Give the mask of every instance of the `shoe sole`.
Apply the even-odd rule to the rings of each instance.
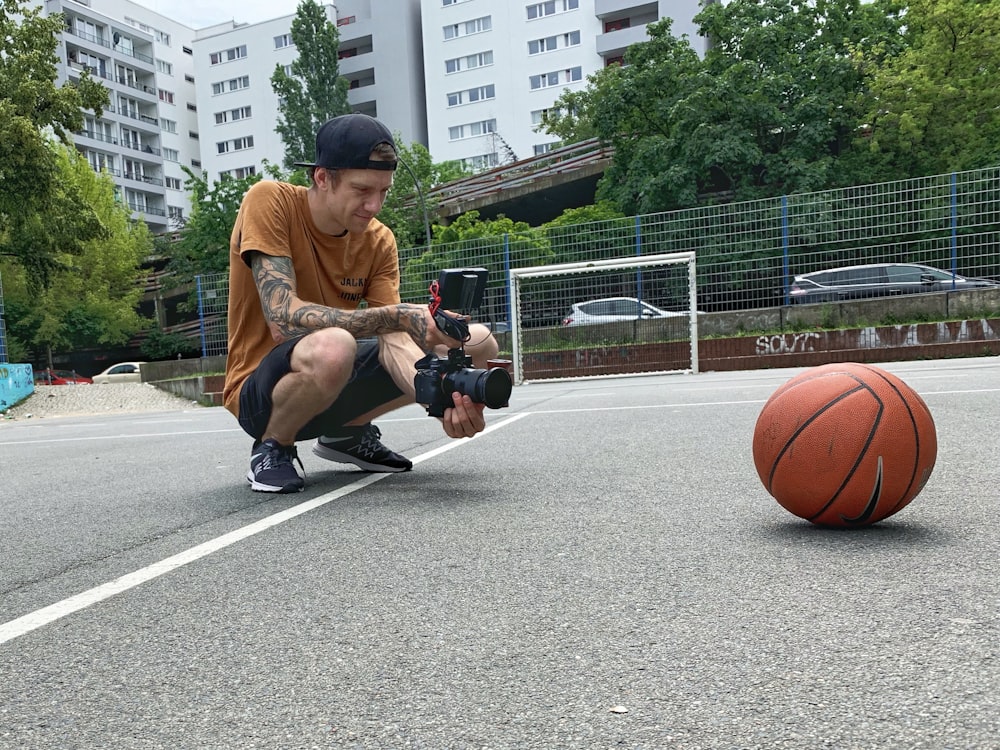
[[[260,483],[253,478],[252,472],[248,472],[246,479],[250,482],[252,491],[263,492],[287,494],[295,492],[299,492],[303,490],[305,484],[299,485],[288,485],[281,487]]]
[[[324,446],[317,441],[313,446],[312,450],[313,454],[319,457],[333,462],[342,463],[349,463],[370,472],[381,473],[395,473],[407,471],[412,468],[412,463],[406,466],[394,467],[367,462],[361,459],[339,451]]]

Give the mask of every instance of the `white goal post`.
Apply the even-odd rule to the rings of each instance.
[[[511,344],[515,384],[538,379],[560,380],[615,376],[685,372],[698,373],[698,319],[695,251],[625,257],[509,269],[509,289],[511,304]],[[551,309],[575,310],[582,290],[613,290],[601,295],[609,300],[592,300],[583,306],[595,309],[591,303],[624,300],[635,305],[636,314],[627,319],[615,318],[616,323],[589,318],[585,321],[595,325],[579,325],[571,316],[559,321],[552,320]],[[642,278],[650,272],[670,275],[675,301],[671,312],[665,312],[644,298]],[[568,351],[575,357],[576,366],[563,364],[561,371],[555,367],[550,374],[534,376],[525,360],[552,343],[562,352],[561,360],[569,361]],[[672,338],[674,350],[686,344],[683,367],[662,353],[663,342]],[[633,272],[636,281],[631,282],[632,295],[613,296],[614,290],[623,288],[620,282],[616,285],[609,281]],[[538,328],[538,319],[530,320],[535,327],[527,327],[525,313],[546,306],[550,312]],[[542,281],[561,280],[563,285],[548,283],[536,294],[532,294],[531,285]],[[605,360],[600,368],[588,368],[587,363],[594,358]],[[545,356],[552,361],[560,357],[553,353]],[[661,342],[659,354],[651,342]],[[641,357],[650,357],[650,361],[635,363]]]

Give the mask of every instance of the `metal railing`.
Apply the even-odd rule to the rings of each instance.
[[[788,305],[790,288],[795,275],[829,268],[876,262],[918,262],[962,275],[1000,279],[1000,167],[916,179],[614,219],[577,225],[531,229],[521,233],[400,250],[403,301],[426,302],[428,286],[443,268],[485,267],[491,272],[487,289],[488,313],[495,322],[510,321],[509,270],[528,266],[691,251],[696,252],[698,309],[705,312],[730,312]],[[541,284],[534,298],[521,302],[524,325],[558,325],[572,304],[586,299],[617,296],[642,297],[655,305],[670,306],[673,292],[667,279],[633,273],[604,279],[598,289],[575,282]],[[199,277],[199,297],[209,314],[224,316],[228,291],[227,274]],[[202,337],[206,355],[226,353],[225,335],[217,328]],[[211,303],[200,295],[211,288]]]

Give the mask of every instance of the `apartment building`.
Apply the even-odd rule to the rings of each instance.
[[[351,82],[348,97],[353,110],[379,117],[406,142],[427,145],[435,161],[461,160],[477,171],[545,153],[555,145],[555,138],[537,130],[543,114],[565,89],[585,88],[588,74],[620,61],[627,46],[646,38],[646,26],[664,17],[672,17],[674,34],[687,34],[699,52],[705,48],[692,22],[702,3],[697,0],[508,0],[345,0],[323,7],[340,32],[339,70]],[[274,129],[279,107],[269,81],[276,66],[290,66],[297,54],[290,35],[294,13],[251,25],[233,21],[195,30],[130,0],[40,0],[46,13],[63,13],[66,25],[58,46],[60,81],[76,79],[85,68],[111,91],[110,106],[100,117],[87,112],[85,125],[73,140],[94,168],[111,174],[122,200],[157,233],[168,231],[191,212],[182,166],[213,180],[259,173],[265,161],[280,165],[285,147]]]
[[[297,54],[290,35],[294,14],[255,24],[226,23],[197,31],[191,44],[194,51],[195,96],[198,103],[198,131],[200,135],[202,168],[211,181],[226,175],[240,177],[260,171],[264,160],[281,165],[285,147],[274,128],[280,111],[270,81],[276,66],[290,67]],[[329,20],[337,25],[340,36],[338,71],[349,80],[348,100],[353,110],[379,117],[406,142],[426,143],[426,116],[423,98],[423,76],[419,29],[419,0],[343,0],[336,5],[325,6]]]
[[[621,62],[626,47],[646,38],[646,26],[665,17],[672,18],[674,35],[687,34],[699,53],[706,48],[692,20],[701,8],[700,0],[663,0],[648,2],[633,0],[513,0],[499,4],[493,0],[425,0],[421,15],[427,112],[427,144],[435,161],[461,160],[476,171],[543,154],[557,144],[555,138],[538,130],[544,112],[553,107],[563,90],[585,89],[587,76],[605,66]]]
[[[193,51],[190,45],[194,30],[127,0],[45,0],[43,10],[48,15],[63,13],[66,28],[58,43],[58,82],[77,79],[85,68],[109,90],[109,107],[98,117],[88,111],[83,129],[74,135],[74,144],[96,170],[105,170],[112,176],[121,200],[131,208],[134,218],[142,217],[154,233],[164,232],[190,211],[182,164],[199,174],[201,153],[197,125]]]

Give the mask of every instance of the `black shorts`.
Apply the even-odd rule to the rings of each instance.
[[[337,399],[328,409],[311,419],[297,434],[296,440],[307,440],[323,435],[337,434],[339,428],[377,407],[399,398],[403,393],[380,363],[378,356],[378,343],[376,339],[360,339],[358,344],[353,373],[348,383]],[[265,431],[273,408],[272,393],[278,381],[291,371],[290,359],[292,351],[305,334],[277,345],[263,358],[256,369],[243,384],[239,400],[239,425],[251,436],[259,440]]]

